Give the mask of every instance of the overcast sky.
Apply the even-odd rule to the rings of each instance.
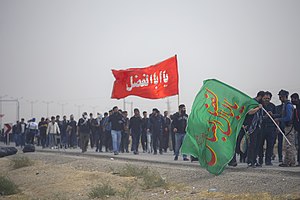
[[[180,79],[180,103],[185,103],[189,111],[196,95],[205,79],[216,78],[235,87],[253,97],[260,90],[272,91],[274,103],[279,104],[277,93],[281,89],[286,89],[291,93],[300,91],[300,1],[285,0],[229,1],[200,1],[152,0],[147,1],[137,0],[109,0],[105,1],[67,0],[0,0],[0,65],[1,69],[0,86],[0,96],[9,95],[4,99],[21,97],[21,117],[31,118],[31,104],[27,101],[37,101],[33,106],[33,114],[36,119],[46,115],[46,104],[42,101],[53,101],[49,106],[49,115],[62,114],[62,106],[57,103],[67,103],[64,107],[64,115],[74,113],[77,119],[79,105],[83,105],[79,112],[104,112],[116,105],[123,108],[123,101],[110,99],[114,79],[110,69],[124,69],[130,67],[142,67],[154,64],[177,54]],[[126,98],[127,102],[133,102],[133,106],[149,112],[154,106],[161,110],[167,109],[166,99],[149,100],[133,96]],[[3,103],[4,122],[14,121],[16,117],[14,103]],[[177,97],[169,98],[172,111],[177,109]],[[131,106],[127,103],[127,110]]]

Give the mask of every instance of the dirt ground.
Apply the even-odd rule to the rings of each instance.
[[[105,183],[110,185],[118,192],[115,196],[104,197],[108,199],[212,199],[300,199],[300,175],[298,172],[270,171],[258,170],[245,168],[236,170],[226,170],[221,176],[216,176],[209,174],[206,170],[193,166],[181,166],[169,164],[146,163],[105,158],[98,158],[92,157],[37,152],[33,153],[21,154],[0,159],[0,175],[6,175],[19,186],[20,193],[9,196],[0,196],[0,199],[9,199],[14,200],[18,199],[38,200],[55,199],[62,200],[69,199],[80,200],[91,199],[88,195],[93,187],[99,184]],[[141,186],[141,181],[135,177],[122,177],[117,172],[129,165],[139,168],[147,167],[153,171],[158,171],[162,177],[166,180],[168,186],[165,188],[159,188],[146,189]],[[25,167],[18,169],[13,169],[10,160],[15,156],[26,156],[35,163],[31,166]]]

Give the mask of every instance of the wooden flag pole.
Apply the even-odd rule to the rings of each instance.
[[[280,128],[279,126],[267,111],[262,107],[263,110],[268,116],[276,126],[277,128],[283,136],[288,143],[290,146],[291,144],[283,132]]]

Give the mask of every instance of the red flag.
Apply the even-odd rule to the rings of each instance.
[[[116,80],[115,80],[114,84],[111,98],[119,99],[124,98],[130,95],[140,96],[144,98],[155,99],[163,98],[169,96],[178,95],[178,74],[177,59],[176,55],[172,57],[157,64],[148,67],[142,68],[131,68],[124,70],[112,70],[112,72]]]

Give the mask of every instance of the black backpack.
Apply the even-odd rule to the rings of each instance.
[[[12,155],[16,154],[18,150],[14,147],[0,147],[0,157],[3,157]]]
[[[35,146],[31,144],[26,144],[28,145],[25,145],[22,151],[23,151],[23,153],[31,152],[35,152]]]
[[[194,157],[191,155],[190,158],[191,162],[196,161],[198,161],[198,158]]]

